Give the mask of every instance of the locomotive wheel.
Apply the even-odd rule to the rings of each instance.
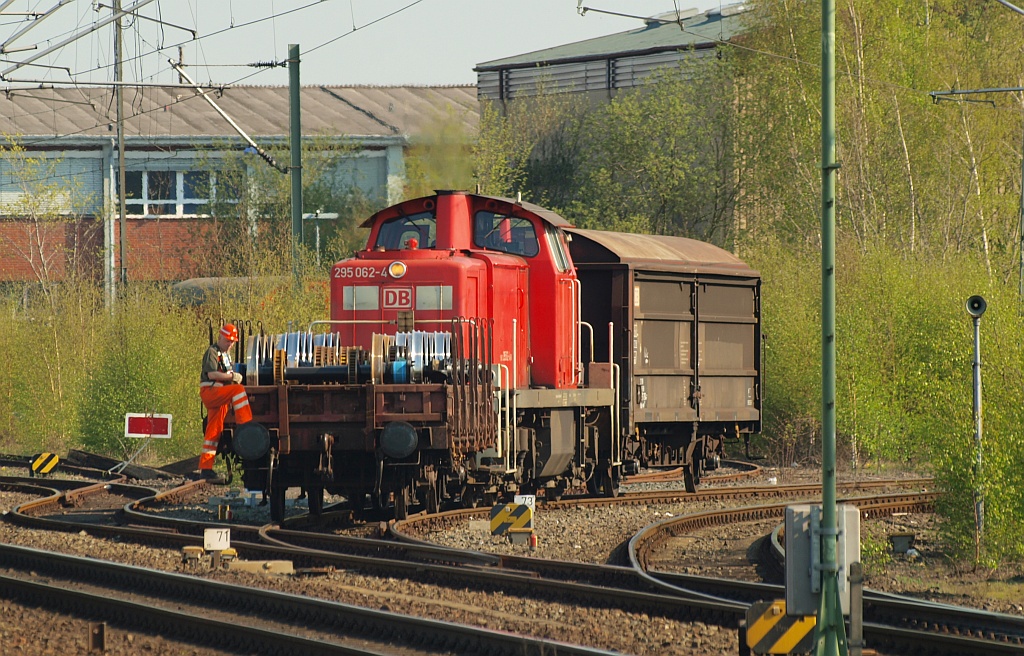
[[[610,466],[604,465],[596,467],[587,484],[588,492],[593,496],[601,496],[609,498],[614,498],[618,496],[618,488],[615,484],[610,471]]]
[[[601,484],[603,497],[614,498],[618,496],[618,488],[611,473],[610,466],[601,468]]]
[[[439,495],[436,486],[432,485],[427,492],[426,507],[428,514],[437,514],[440,510]]]

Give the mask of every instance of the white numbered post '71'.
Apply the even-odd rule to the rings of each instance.
[[[230,548],[230,528],[208,528],[204,529],[204,549],[209,552],[216,551],[223,551]]]

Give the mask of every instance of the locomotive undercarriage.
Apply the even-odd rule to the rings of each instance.
[[[246,388],[256,423],[268,427],[265,452],[248,460],[241,455],[260,452],[246,443],[245,425],[226,434],[241,465],[245,487],[266,492],[274,522],[284,518],[286,489],[300,487],[313,514],[321,513],[325,494],[344,496],[354,511],[391,509],[401,519],[416,508],[434,512],[445,506],[489,505],[519,493],[541,494],[547,498],[558,498],[571,489],[586,487],[591,494],[615,496],[622,473],[611,447],[610,408],[599,408],[587,413],[583,407],[527,408],[515,412],[514,440],[495,436],[502,413],[495,414],[494,398],[482,393],[476,398],[450,384],[357,386],[321,385],[258,386]]]

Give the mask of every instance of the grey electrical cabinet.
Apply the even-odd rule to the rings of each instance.
[[[821,579],[820,527],[821,505],[793,505],[786,508],[785,517],[786,581],[786,615],[816,615],[820,607]],[[850,611],[849,565],[860,560],[859,509],[853,505],[841,504],[837,508],[837,562],[839,569],[838,583],[843,615],[848,615]]]

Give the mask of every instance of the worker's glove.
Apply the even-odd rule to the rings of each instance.
[[[232,378],[232,382],[236,384],[240,384],[242,382],[243,378],[243,377],[240,373],[236,372],[231,372]]]

